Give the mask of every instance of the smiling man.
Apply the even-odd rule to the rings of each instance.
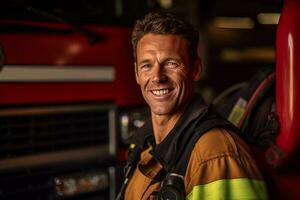
[[[200,96],[194,93],[194,82],[200,79],[201,69],[201,61],[197,54],[199,36],[197,31],[192,26],[169,14],[149,14],[143,19],[137,22],[132,33],[132,42],[134,51],[136,80],[140,87],[144,98],[150,108],[152,118],[133,136],[132,141],[138,148],[142,149],[139,161],[126,187],[124,198],[128,200],[166,199],[174,200],[181,199],[268,199],[264,183],[247,146],[234,132],[234,128],[225,120],[219,117],[210,106],[206,105]]]
[[[135,64],[136,74],[136,79],[141,88],[142,93],[151,110],[154,129],[155,139],[157,144],[161,142],[173,127],[183,112],[188,103],[191,101],[193,94],[192,88],[195,81],[199,79],[200,71],[200,62],[195,62],[193,67],[190,67],[187,41],[182,37],[178,35],[162,35],[150,33],[140,39],[136,48],[137,59]]]

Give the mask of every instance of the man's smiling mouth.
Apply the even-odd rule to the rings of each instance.
[[[153,90],[151,91],[153,95],[154,94],[156,96],[162,96],[169,93],[171,90],[169,89],[161,89],[157,90]]]

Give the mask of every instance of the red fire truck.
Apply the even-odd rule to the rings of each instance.
[[[15,21],[1,20],[0,24],[1,28],[0,41],[5,59],[0,74],[0,130],[1,134],[0,159],[0,199],[62,199],[66,198],[99,199],[113,199],[115,195],[117,174],[116,163],[117,151],[121,138],[116,134],[121,132],[124,138],[135,126],[139,126],[141,115],[137,107],[143,103],[135,81],[130,39],[131,29],[119,27],[88,26],[79,30],[70,25],[63,23],[55,23],[24,21]]]

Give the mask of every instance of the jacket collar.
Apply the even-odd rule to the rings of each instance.
[[[156,145],[155,143],[152,126],[151,119],[147,120],[144,126],[137,131],[131,139],[131,142],[143,148],[145,148],[150,144],[154,147],[150,152],[155,159],[161,164],[166,171],[170,171],[174,165],[178,154],[179,156],[185,146],[188,139],[194,132],[195,125],[198,121],[197,119],[201,118],[207,111],[208,107],[204,102],[202,98],[198,95],[194,95],[194,97],[191,102],[173,128],[162,142]]]

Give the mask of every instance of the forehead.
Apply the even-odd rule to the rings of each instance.
[[[186,56],[188,53],[188,47],[187,42],[182,36],[176,35],[168,35],[154,34],[150,33],[143,36],[140,40],[137,45],[137,57],[143,56],[143,55],[148,53],[151,54],[161,53],[168,54],[176,54],[179,56]]]

